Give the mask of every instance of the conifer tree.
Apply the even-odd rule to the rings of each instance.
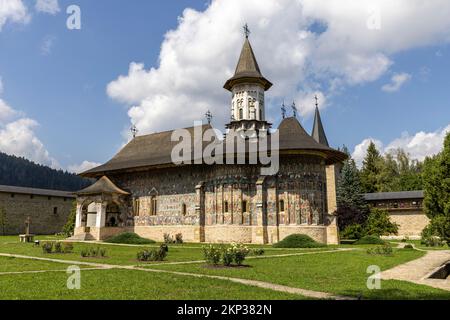
[[[381,170],[382,164],[382,157],[373,142],[371,142],[367,150],[366,156],[363,162],[363,166],[361,172],[361,181],[363,189],[365,193],[371,193],[379,191],[378,181]]]

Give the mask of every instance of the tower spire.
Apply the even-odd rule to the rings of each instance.
[[[329,145],[321,119],[319,108],[319,104],[317,94],[315,97],[316,103],[315,116],[313,129],[312,134],[312,136],[316,142],[326,146],[330,146]]]

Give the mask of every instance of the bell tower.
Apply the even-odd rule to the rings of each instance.
[[[242,130],[268,130],[272,125],[266,122],[265,113],[265,92],[271,88],[272,84],[262,75],[249,40],[249,36],[250,32],[247,25],[244,26],[245,40],[241,52],[234,76],[225,83],[224,88],[232,93],[231,106],[231,121],[227,126],[228,129],[233,129],[237,131]]]

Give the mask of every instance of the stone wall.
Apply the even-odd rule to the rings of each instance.
[[[399,226],[399,230],[398,237],[404,237],[406,236],[411,237],[419,237],[422,231],[429,223],[429,219],[422,210],[392,210],[389,212],[391,221],[397,223]]]
[[[0,192],[0,207],[4,208],[6,212],[7,222],[5,234],[10,235],[17,235],[25,232],[25,221],[29,216],[31,219],[30,233],[34,234],[40,234],[45,235],[59,233],[67,221],[74,199],[70,198],[52,197],[36,195],[14,194]],[[0,229],[0,235],[4,231]]]

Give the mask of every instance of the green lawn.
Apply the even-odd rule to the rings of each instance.
[[[366,272],[368,266],[377,265],[383,270],[389,269],[395,266],[421,257],[426,253],[413,250],[395,250],[394,256],[377,256],[366,254],[369,245],[360,246],[346,245],[338,247],[356,249],[353,251],[322,253],[319,251],[335,249],[339,246],[317,249],[275,249],[268,246],[251,246],[251,248],[265,248],[265,259],[247,259],[248,268],[238,268],[217,269],[205,268],[204,263],[170,265],[166,263],[203,260],[202,244],[189,244],[171,245],[164,265],[140,264],[146,268],[151,268],[200,274],[217,275],[264,281],[294,287],[356,297],[360,295],[366,299],[450,299],[450,292],[401,281],[382,281],[382,290],[368,290],[366,284],[368,276]],[[31,274],[0,275],[0,299],[236,299],[298,299],[303,297],[242,285],[220,280],[146,272],[137,270],[127,270],[114,269],[110,270],[82,270],[82,290],[69,291],[66,287],[67,274],[63,272],[54,272]],[[133,266],[139,265],[136,259],[136,254],[139,250],[159,245],[125,246],[104,244],[100,246],[107,249],[107,258],[82,258],[80,253],[83,248],[98,246],[97,244],[88,244],[74,243],[74,254],[44,254],[41,248],[33,245],[19,243],[17,237],[0,237],[0,253],[7,253],[55,259]],[[0,272],[52,270],[64,270],[69,265],[60,263],[23,259],[0,258]],[[287,257],[270,257],[274,255],[311,252],[313,254]],[[59,240],[59,237],[37,237],[41,240]]]
[[[368,290],[366,284],[368,276],[366,272],[368,266],[377,265],[383,270],[389,269],[397,265],[423,256],[423,252],[411,250],[397,250],[393,256],[372,256],[361,250],[356,251],[318,254],[290,257],[247,261],[251,267],[243,269],[217,269],[205,268],[204,264],[186,265],[181,266],[173,265],[149,267],[152,268],[215,275],[229,276],[270,282],[289,286],[344,295],[355,296],[361,295],[367,299],[450,299],[450,292],[439,290],[424,286],[398,281],[382,281],[382,290]]]
[[[33,245],[35,244],[26,244],[20,243],[16,237],[0,237],[0,253],[7,253],[56,259],[81,261],[121,265],[138,265],[139,263],[136,259],[137,252],[146,249],[159,247],[159,244],[138,246],[103,244],[102,245],[94,244],[74,243],[74,252],[70,254],[44,254],[41,248]],[[183,245],[169,245],[169,254],[163,263],[194,261],[203,261],[203,251],[201,245],[195,246],[191,244],[185,244]],[[269,247],[264,247],[266,256],[284,254],[290,254],[300,252],[307,252],[325,250],[334,250],[325,248],[315,249],[277,249]],[[107,249],[107,258],[82,258],[80,254],[83,248],[88,248],[91,247],[101,247]]]
[[[13,272],[32,271],[55,270],[66,270],[68,266],[67,264],[58,263],[43,261],[13,258],[14,257],[0,257],[0,274],[6,272]]]
[[[198,278],[129,270],[111,269],[113,270],[90,270],[81,272],[81,290],[68,290],[66,285],[68,274],[58,272],[50,273],[0,276],[0,300],[134,300],[222,300],[267,300],[305,299],[302,296],[282,293],[270,290],[243,285],[221,280]]]

